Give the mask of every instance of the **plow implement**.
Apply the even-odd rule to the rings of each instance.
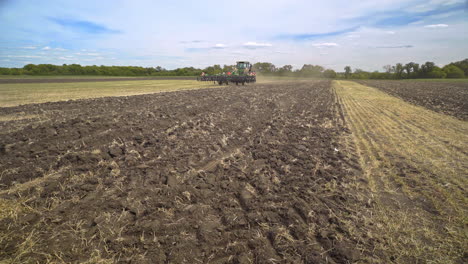
[[[220,85],[232,83],[245,85],[247,83],[256,83],[256,74],[252,70],[252,65],[248,62],[242,61],[238,61],[232,73],[230,72],[221,74],[213,75],[207,75],[204,73],[196,79],[199,81],[211,81]]]
[[[241,84],[245,86],[245,83],[255,83],[256,81],[256,76],[251,76],[245,75],[247,76],[225,75],[216,75],[214,76],[201,76],[196,79],[199,81],[211,81],[216,83],[216,82],[220,85],[225,84],[234,83],[237,85]]]

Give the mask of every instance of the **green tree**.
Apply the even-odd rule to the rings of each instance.
[[[446,77],[449,78],[464,78],[465,76],[464,72],[459,68],[456,66],[452,64],[453,65],[445,65],[447,66],[443,67],[443,71],[446,73]]]
[[[300,71],[300,75],[306,77],[321,77],[324,70],[325,69],[321,66],[317,65],[304,64]]]
[[[23,72],[24,70],[25,74],[34,75],[39,74],[39,70],[37,66],[33,64],[28,64],[23,67]]]
[[[278,75],[284,76],[288,75],[292,75],[292,71],[293,67],[292,65],[284,65],[284,66],[278,69],[277,71]]]
[[[12,68],[10,73],[12,74],[10,75],[19,75],[26,74],[26,72],[22,69],[16,68]]]
[[[292,72],[293,66],[291,65],[285,65],[280,69],[282,69],[287,72]]]
[[[382,67],[384,68],[382,69],[384,69],[386,73],[392,73],[394,69],[395,68],[390,65],[386,65]]]
[[[464,60],[452,63],[451,64],[458,67],[459,68],[464,71],[465,78],[466,77],[468,77],[468,59],[466,59]]]
[[[285,65],[282,67],[277,69],[276,71],[276,75],[283,76],[293,75],[292,74],[292,68],[294,68],[290,65]]]
[[[392,74],[388,72],[381,72],[375,71],[369,74],[369,79],[391,79]]]
[[[429,78],[446,78],[447,74],[440,68],[436,66],[428,73],[427,73],[426,77]]]
[[[0,68],[0,75],[10,75],[11,73],[11,72],[10,68],[2,68],[4,67]]]
[[[395,75],[396,79],[402,79],[403,77],[404,67],[401,63],[397,63],[395,67]]]
[[[419,77],[420,65],[417,63],[413,63],[412,68],[412,75],[411,73],[410,78],[417,78]]]
[[[352,74],[352,78],[355,79],[369,79],[369,73],[363,70],[359,69],[355,69],[354,73]]]
[[[276,72],[276,67],[274,64],[266,62],[260,62],[253,64],[253,69],[255,72],[267,75],[270,75]]]
[[[323,72],[323,76],[326,78],[336,78],[337,75],[335,71],[331,69],[328,69]]]
[[[222,71],[226,73],[229,72],[231,72],[235,69],[236,65],[224,65]]]
[[[221,74],[223,71],[223,69],[219,64],[215,64],[213,67],[214,70],[214,74]]]
[[[352,71],[350,66],[347,66],[344,68],[345,72],[345,77],[347,80],[350,76]]]
[[[409,78],[410,78],[411,74],[413,71],[414,64],[415,63],[411,62],[406,64],[403,66],[403,68],[406,72],[406,77]]]
[[[435,67],[435,63],[433,62],[427,62],[423,64],[422,63],[419,73],[420,73],[420,77],[426,78],[430,78],[429,76],[432,71],[433,71]]]

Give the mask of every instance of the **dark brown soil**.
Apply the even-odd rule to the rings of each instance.
[[[118,81],[127,81],[150,80],[196,80],[196,77],[184,76],[174,76],[172,77],[133,77],[111,78],[53,78],[30,78],[32,79],[24,78],[20,78],[4,79],[0,78],[0,84],[26,83],[61,83],[84,82],[95,82]]]
[[[66,262],[84,262],[93,258],[111,259],[119,263],[352,263],[372,254],[372,239],[364,242],[354,235],[356,230],[364,230],[362,220],[355,208],[366,208],[366,203],[359,201],[351,184],[359,174],[358,162],[340,141],[348,133],[337,101],[328,81],[309,81],[221,88],[137,96],[49,103],[0,109],[0,114],[24,113],[45,116],[47,121],[31,120],[32,125],[16,126],[14,121],[1,123],[0,160],[0,198],[12,201],[22,200],[26,209],[16,217],[0,219],[0,234],[6,234],[0,242],[0,260],[18,257],[19,260],[43,263],[47,260],[60,259]],[[29,251],[26,246],[31,239],[35,242]]]
[[[378,88],[383,91],[388,93],[391,95],[399,97],[406,101],[422,106],[434,111],[450,115],[458,118],[462,120],[468,121],[468,82],[439,82],[417,81],[388,81],[366,80],[364,81],[358,81],[362,84]]]

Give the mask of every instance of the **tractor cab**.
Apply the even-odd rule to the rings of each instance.
[[[244,61],[238,61],[236,64],[236,68],[238,73],[241,74],[247,74],[251,72],[252,64],[251,66],[250,62]]]

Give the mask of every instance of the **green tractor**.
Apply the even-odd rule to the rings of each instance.
[[[220,85],[232,83],[245,85],[245,83],[256,83],[256,74],[252,70],[252,64],[246,61],[238,61],[233,72],[224,73],[219,75],[205,75],[204,73],[196,80],[201,81],[211,81],[216,82]]]

